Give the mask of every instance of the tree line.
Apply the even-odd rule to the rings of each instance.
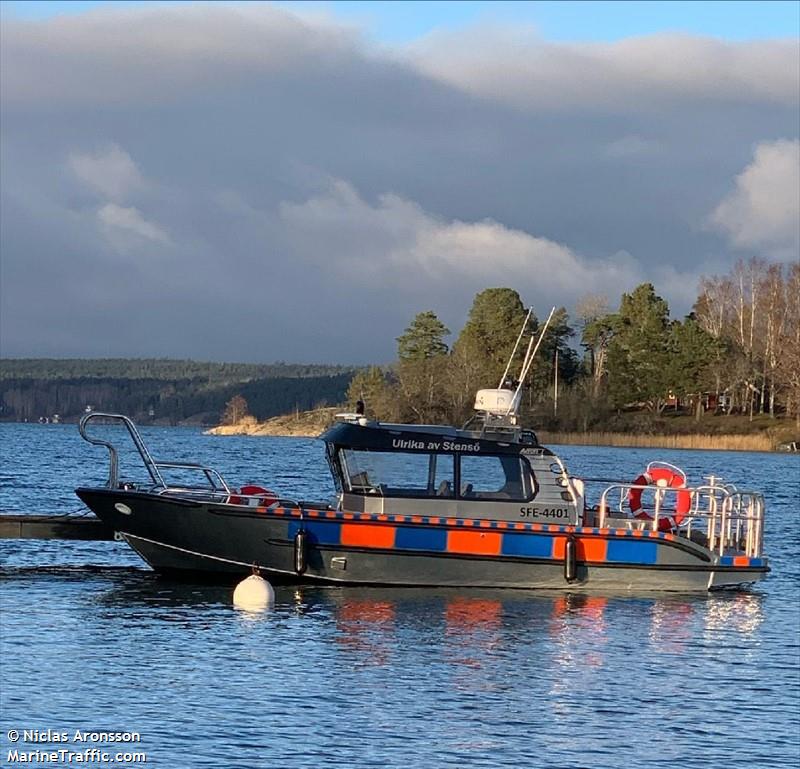
[[[0,381],[8,379],[55,380],[82,380],[93,379],[114,380],[203,381],[209,384],[229,384],[252,380],[278,378],[308,378],[334,376],[341,374],[352,374],[354,366],[314,364],[291,364],[280,361],[272,364],[226,363],[171,359],[144,359],[126,358],[78,359],[2,358],[0,362]]]
[[[62,421],[75,421],[88,409],[127,414],[138,423],[181,424],[218,424],[226,403],[238,393],[245,397],[253,415],[261,420],[297,409],[304,410],[343,402],[352,375],[351,371],[324,376],[282,377],[223,380],[215,383],[208,378],[180,379],[78,377],[70,378],[3,378],[0,382],[0,419],[4,421],[23,421],[52,420],[57,414]]]
[[[555,311],[522,394],[522,418],[539,428],[576,431],[648,429],[657,431],[656,420],[667,412],[690,411],[698,421],[710,414],[793,418],[800,429],[800,264],[770,264],[756,258],[740,263],[727,275],[702,278],[692,312],[681,320],[671,319],[668,304],[648,282],[621,296],[613,311],[606,296],[583,296],[572,319],[563,307]],[[227,403],[238,394],[246,400],[250,414],[259,420],[295,410],[364,399],[371,416],[388,421],[461,424],[471,415],[477,389],[498,387],[521,328],[525,330],[510,371],[517,373],[529,338],[537,336],[544,322],[535,311],[528,315],[520,295],[510,288],[489,288],[476,295],[465,325],[449,345],[450,332],[431,309],[419,313],[397,339],[397,360],[389,366],[364,368],[285,364],[237,364],[157,359],[3,359],[0,363],[0,420],[31,421],[59,414],[65,420],[76,420],[87,407],[129,414],[138,421],[168,423],[218,423]]]
[[[578,303],[573,321],[562,306],[554,313],[523,391],[522,418],[544,428],[582,431],[611,428],[627,414],[651,415],[640,424],[651,424],[667,410],[690,411],[698,422],[708,414],[793,417],[800,428],[800,265],[769,264],[758,259],[738,263],[730,274],[703,278],[691,313],[681,320],[671,319],[668,304],[648,282],[621,296],[616,310],[612,310],[606,297],[587,295]],[[450,346],[446,341],[451,333],[431,309],[418,314],[397,340],[397,361],[389,367],[371,367],[356,374],[348,390],[348,401],[364,400],[372,416],[387,421],[460,424],[470,416],[477,389],[498,387],[522,326],[524,342],[537,335],[544,323],[534,311],[526,321],[527,311],[519,294],[511,288],[489,288],[477,294],[465,325]],[[526,344],[520,344],[510,370],[518,372]]]

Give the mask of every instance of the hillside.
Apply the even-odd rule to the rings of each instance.
[[[232,364],[191,361],[118,359],[85,360],[1,359],[0,364],[0,421],[34,421],[58,417],[63,421],[77,421],[87,408],[130,415],[138,423],[179,424],[217,424],[226,403],[236,395],[244,396],[250,413],[260,420],[299,409],[305,410],[343,401],[355,369],[342,366],[275,364]]]
[[[0,381],[11,379],[32,379],[45,381],[72,379],[116,379],[173,381],[201,379],[210,383],[231,383],[259,379],[286,378],[311,378],[350,373],[356,370],[354,366],[318,364],[291,364],[280,362],[270,364],[226,363],[173,359],[132,359],[128,358],[76,359],[0,358]]]

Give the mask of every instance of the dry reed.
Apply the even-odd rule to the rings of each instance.
[[[681,435],[655,435],[628,433],[596,432],[555,432],[537,431],[541,443],[611,446],[618,447],[649,447],[685,449],[725,450],[748,451],[771,451],[775,448],[772,440],[766,435],[713,435],[703,434]]]

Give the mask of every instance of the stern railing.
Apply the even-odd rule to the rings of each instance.
[[[608,485],[602,493],[597,513],[597,523],[600,528],[618,528],[622,527],[658,531],[660,517],[673,515],[677,494],[688,492],[691,496],[691,506],[677,529],[678,535],[694,541],[719,555],[741,554],[750,557],[760,557],[762,553],[765,503],[763,495],[757,492],[741,490],[711,475],[706,485],[679,488],[619,483]],[[632,490],[653,491],[654,509],[648,512],[652,519],[638,519],[633,517],[627,507],[628,496]]]

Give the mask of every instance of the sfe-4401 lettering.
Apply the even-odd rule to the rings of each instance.
[[[535,517],[558,518],[564,518],[568,517],[568,508],[548,508],[520,507],[520,517]]]

